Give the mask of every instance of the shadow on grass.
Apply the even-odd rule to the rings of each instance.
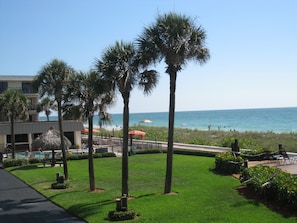
[[[232,175],[227,173],[217,170],[219,169],[213,168],[209,168],[209,171],[217,175],[224,176],[229,176]]]
[[[23,166],[19,166],[9,170],[10,172],[20,170],[30,170],[39,168],[38,165],[27,165]]]
[[[276,200],[270,199],[266,199],[263,197],[262,197],[255,192],[251,190],[245,186],[241,186],[237,188],[238,193],[243,196],[255,205],[257,206],[261,203],[263,204],[271,210],[280,214],[284,217],[286,218],[293,217],[297,217],[297,213],[296,210],[290,209],[286,207],[286,205],[281,203]],[[241,204],[237,204],[235,205],[239,205]]]
[[[147,197],[151,196],[160,195],[157,193],[149,193],[151,194],[146,194],[140,195],[134,198],[138,199]]]
[[[102,207],[108,205],[114,204],[114,210],[116,207],[116,202],[113,200],[106,200],[98,202],[92,203],[85,204],[87,203],[76,204],[71,206],[66,210],[84,219],[88,218],[89,216],[93,216],[95,215],[100,216],[101,220],[106,220],[108,213],[103,212]],[[100,220],[98,219],[97,219],[98,221]]]
[[[106,212],[106,208],[102,208],[105,206],[112,206],[110,210],[116,209],[116,203],[115,199],[112,199],[108,200],[104,200],[96,202],[90,203],[82,203],[73,205],[66,209],[71,213],[74,214],[79,217],[83,219],[86,219],[91,216],[98,216],[97,219],[98,222],[104,221],[108,221],[107,216],[108,218],[108,212]],[[135,199],[139,199],[151,196],[155,196],[160,194],[154,193],[150,193],[152,194],[146,194],[140,195],[135,197]],[[54,195],[49,198],[51,199],[60,195],[58,194]],[[68,193],[72,193],[74,192],[70,192]]]

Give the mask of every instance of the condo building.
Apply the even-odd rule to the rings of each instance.
[[[39,101],[39,96],[38,92],[34,92],[32,87],[32,83],[35,76],[8,76],[0,75],[0,96],[7,89],[13,88],[20,89],[27,99],[29,117],[27,121],[15,120],[15,142],[16,152],[32,151],[32,141],[41,134],[45,132],[52,127],[59,130],[57,121],[43,121],[39,120],[39,114],[37,108]],[[80,149],[81,145],[81,132],[84,128],[82,121],[68,120],[63,122],[63,127],[64,135],[71,141],[72,145],[77,145]],[[9,121],[0,120],[0,152],[5,153],[9,152],[9,148],[11,147],[11,125]]]

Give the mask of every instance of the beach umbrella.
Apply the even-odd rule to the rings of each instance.
[[[90,129],[86,128],[80,132],[83,134],[88,134],[89,130]],[[93,133],[99,133],[100,131],[101,130],[95,129],[93,129]]]
[[[129,136],[130,134],[130,144],[132,147],[132,136],[136,136],[135,135],[140,137],[141,140],[143,140],[146,133],[142,131],[138,130],[131,130],[133,131],[129,131],[128,134]]]
[[[60,132],[52,127],[44,133],[39,136],[33,140],[32,144],[32,148],[35,149],[42,148],[42,150],[52,150],[59,149],[61,144],[60,136]],[[64,135],[64,143],[66,148],[71,146],[71,144],[70,140],[66,137]]]
[[[133,131],[129,131],[128,134],[131,136],[135,136],[135,135],[140,137],[140,139],[144,139],[144,136],[147,134],[145,132],[138,130],[131,130]]]

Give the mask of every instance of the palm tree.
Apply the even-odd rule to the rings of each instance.
[[[110,90],[113,91],[118,90],[122,97],[124,106],[123,111],[123,134],[122,177],[122,196],[128,196],[128,139],[129,117],[129,105],[130,95],[133,88],[136,85],[143,89],[144,93],[146,94],[150,93],[152,89],[156,86],[157,82],[157,72],[154,70],[145,70],[140,72],[141,67],[140,64],[139,56],[134,45],[131,43],[126,43],[122,42],[116,42],[114,46],[109,47],[103,54],[102,61],[98,60],[96,62],[96,66],[99,72],[101,72],[104,79],[109,82]]]
[[[51,109],[55,108],[54,107],[54,104],[50,98],[48,97],[44,97],[39,104],[39,107],[38,112],[44,111],[47,118],[47,121],[49,121],[49,117],[51,113]]]
[[[106,87],[102,80],[100,80],[100,76],[94,71],[90,71],[86,73],[80,72],[72,76],[71,81],[69,85],[66,97],[70,99],[69,101],[76,105],[74,106],[79,109],[83,119],[87,119],[89,128],[88,135],[88,147],[89,151],[88,155],[89,163],[89,174],[90,192],[95,190],[94,163],[93,165],[93,121],[94,113],[98,111],[100,107],[105,108],[112,102],[107,98],[112,98],[109,94],[105,92]],[[102,112],[106,112],[103,109]]]
[[[98,115],[99,117],[98,122],[100,129],[101,129],[103,125],[107,124],[111,124],[112,123],[112,119],[111,115],[107,112],[106,111],[106,105],[105,103],[101,103],[100,105],[99,103],[99,111]],[[111,98],[110,98],[111,100],[113,99]]]
[[[3,94],[0,99],[1,113],[10,121],[11,125],[11,135],[12,157],[14,160],[15,156],[15,132],[14,127],[15,121],[19,119],[24,120],[28,119],[28,110],[27,99],[25,96],[19,89],[12,88],[4,91]]]
[[[50,63],[46,64],[39,72],[35,78],[33,82],[33,87],[39,90],[40,97],[48,97],[52,98],[55,103],[57,104],[58,116],[59,129],[61,141],[61,148],[63,156],[63,164],[65,179],[68,179],[68,170],[66,152],[64,140],[63,124],[62,109],[62,105],[64,98],[65,91],[68,81],[70,74],[75,72],[72,68],[63,61],[57,59],[53,59]]]
[[[173,152],[174,128],[175,100],[175,96],[177,72],[180,72],[185,66],[189,60],[194,60],[201,64],[205,63],[210,57],[209,52],[205,45],[206,34],[202,26],[196,27],[193,20],[186,16],[173,13],[169,13],[162,16],[159,15],[156,21],[152,26],[145,28],[143,33],[137,40],[140,53],[142,56],[142,62],[146,65],[164,60],[167,66],[166,71],[170,78],[170,93],[169,112],[168,135],[167,155],[166,174],[164,193],[170,193],[171,191],[172,174]]]

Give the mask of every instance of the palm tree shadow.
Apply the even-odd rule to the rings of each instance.
[[[110,199],[112,200],[105,200],[97,202],[86,204],[76,204],[71,206],[66,210],[84,219],[88,218],[90,216],[94,215],[98,215],[102,216],[102,221],[108,221],[107,217],[108,213],[106,213],[102,210],[104,209],[103,206],[113,205],[114,203],[114,209],[116,208],[116,204],[115,199]],[[139,196],[134,197],[135,199],[139,199],[151,196],[155,196],[159,194],[157,193],[152,193],[148,194],[144,194]]]
[[[146,194],[140,195],[134,198],[138,199],[145,198],[146,197],[158,195],[157,193],[149,193],[151,194]]]
[[[114,204],[114,207],[116,207],[115,205],[115,201],[113,200],[104,200],[104,201],[86,204],[76,204],[71,206],[66,210],[80,217],[81,218],[85,219],[91,216],[95,215],[102,216],[102,220],[106,220],[106,218],[108,213],[103,212],[102,207],[108,205]]]
[[[35,165],[31,165],[19,166],[14,168],[10,170],[10,172],[18,170],[30,170],[39,168],[38,165],[33,164]]]

